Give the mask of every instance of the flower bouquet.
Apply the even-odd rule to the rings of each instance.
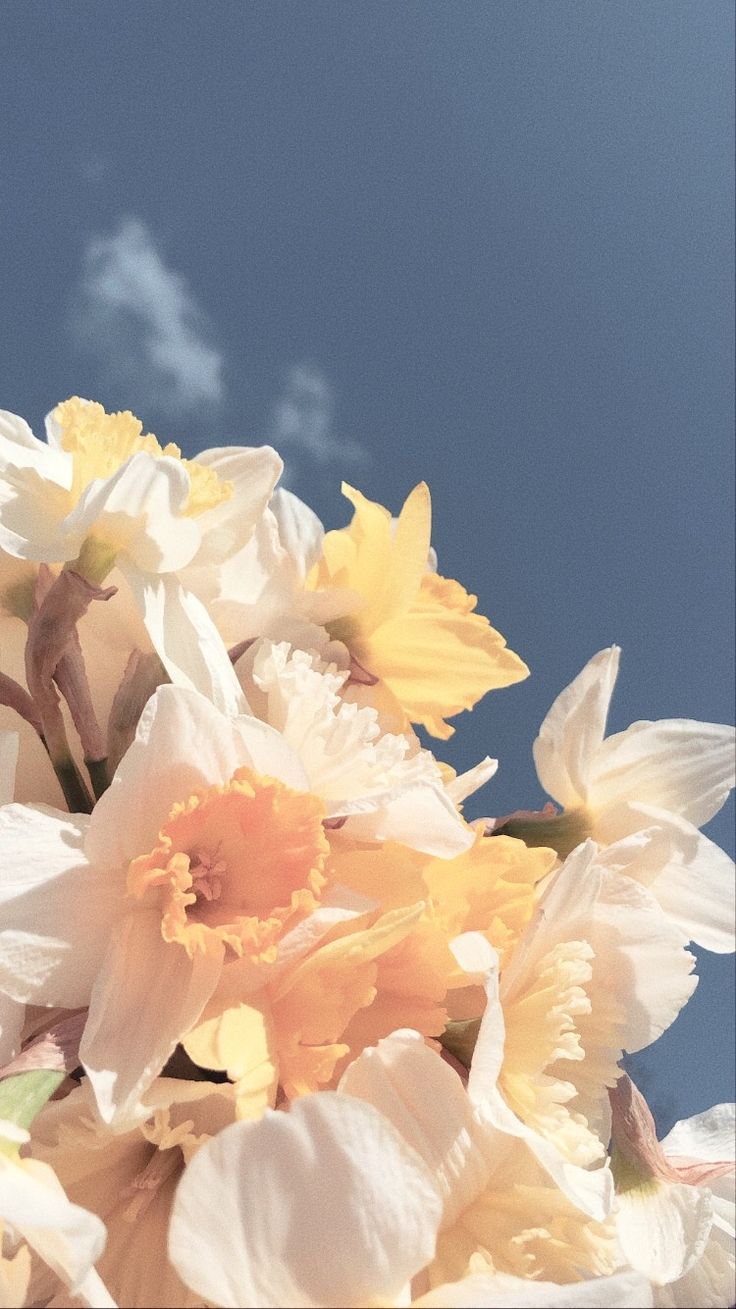
[[[649,1046],[673,1021],[697,985],[689,941],[720,952],[733,950],[733,871],[725,854],[699,832],[733,787],[733,732],[684,719],[638,723],[608,738],[605,722],[619,667],[616,646],[597,653],[549,709],[533,748],[546,808],[468,821],[462,806],[496,771],[489,757],[459,776],[440,758],[454,718],[529,673],[460,583],[442,576],[431,543],[430,491],[417,485],[397,516],[346,485],[352,521],[327,533],[311,509],[279,483],[282,461],[271,447],[208,449],[190,460],[144,431],[134,416],[75,398],[56,406],[41,442],[19,416],[0,414],[0,1066],[0,1305],[181,1306],[713,1306],[733,1303],[734,1106],[717,1105],[658,1138],[647,1103],[621,1068],[622,1055]]]

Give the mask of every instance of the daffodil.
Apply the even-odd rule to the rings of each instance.
[[[476,1261],[483,1270],[427,1288],[436,1259],[437,1233],[446,1211],[447,1174],[460,1170],[467,1145],[460,1132],[452,1158],[441,1157],[458,1125],[456,1114],[447,1125],[429,1097],[421,1123],[414,1121],[421,1108],[414,1098],[402,1107],[403,1082],[391,1102],[392,1119],[357,1096],[329,1093],[304,1098],[287,1114],[269,1112],[260,1122],[235,1124],[201,1146],[178,1185],[169,1236],[169,1257],[188,1287],[215,1306],[249,1309],[370,1306],[381,1309],[410,1304],[418,1309],[535,1306],[613,1306],[643,1309],[652,1304],[649,1285],[641,1275],[629,1272],[561,1283],[496,1272],[485,1259]],[[535,1195],[526,1197],[530,1222]],[[427,1059],[441,1065],[439,1057],[426,1051]]]
[[[0,1301],[11,1309],[25,1304],[31,1275],[29,1250],[35,1252],[64,1287],[92,1309],[116,1308],[94,1266],[103,1253],[106,1236],[104,1224],[97,1216],[69,1200],[51,1166],[37,1159],[19,1154],[30,1142],[29,1131],[3,1120],[0,1124]]]
[[[551,879],[523,936],[501,973],[498,991],[492,1001],[497,1007],[497,1034],[504,1033],[498,1085],[508,1105],[527,1124],[555,1143],[565,1157],[584,1166],[601,1162],[610,1134],[608,1091],[620,1076],[619,1062],[624,1052],[632,1053],[651,1044],[670,1026],[695,989],[694,958],[685,948],[681,931],[668,921],[654,897],[637,882],[637,867],[646,857],[646,846],[635,836],[601,851],[591,840],[577,849]]]
[[[666,914],[683,930],[685,937],[717,953],[734,951],[734,872],[732,859],[698,830],[720,810],[734,785],[734,728],[684,719],[636,722],[620,733],[605,738],[606,719],[618,671],[620,649],[614,646],[597,653],[553,704],[534,744],[534,757],[541,785],[563,808],[563,813],[513,818],[500,829],[535,843],[554,846],[563,857],[589,836],[603,846],[640,832],[647,832],[647,858],[638,861],[636,876],[659,901]]]
[[[140,610],[152,641],[173,681],[200,689],[229,712],[244,708],[224,647],[203,604],[182,580],[185,569],[215,568],[249,539],[283,467],[272,449],[214,448],[185,461],[176,445],[161,446],[129,412],[106,414],[101,405],[73,398],[57,406],[47,421],[48,444],[37,440],[23,419],[4,412],[0,414],[0,547],[14,557],[32,562],[68,566],[98,585],[114,567],[122,574]]]
[[[612,1159],[617,1195],[616,1221],[619,1241],[628,1264],[648,1277],[655,1287],[654,1304],[662,1309],[688,1309],[691,1305],[721,1307],[732,1302],[736,1267],[733,1248],[736,1218],[735,1105],[723,1104],[676,1124],[662,1142],[657,1141],[654,1122],[644,1098],[626,1075],[611,1094],[613,1113]]]
[[[358,677],[373,684],[377,702],[392,705],[397,718],[423,725],[433,735],[445,739],[455,730],[443,720],[471,707],[489,690],[514,684],[529,674],[524,662],[506,647],[505,639],[475,609],[477,602],[457,581],[443,578],[429,567],[431,506],[428,488],[422,482],[408,497],[395,523],[386,509],[345,484],[342,489],[355,508],[350,527],[325,534],[321,557],[307,577],[307,586],[315,593],[316,621],[323,622],[331,637],[348,647]],[[334,590],[339,612],[327,618],[323,608]]]
[[[163,1066],[177,1043],[193,1028],[218,985],[226,959],[241,959],[257,973],[249,988],[256,990],[264,968],[275,963],[281,940],[317,909],[327,878],[328,843],[324,822],[350,820],[354,803],[359,811],[379,808],[387,793],[370,794],[371,771],[357,770],[352,783],[368,787],[362,796],[351,789],[348,766],[341,798],[314,774],[310,780],[298,754],[275,729],[252,717],[227,718],[198,693],[164,685],[154,694],[140,721],[137,736],[91,816],[61,814],[49,808],[11,805],[0,810],[0,848],[7,873],[0,887],[4,915],[0,939],[0,986],[13,1000],[71,1007],[91,1006],[81,1056],[107,1117],[126,1114]],[[458,853],[474,839],[440,787],[412,776],[410,789],[417,794],[416,843],[431,852]]]
[[[414,1032],[397,1032],[362,1053],[345,1071],[338,1090],[374,1105],[422,1158],[437,1182],[443,1200],[436,1254],[426,1272],[431,1289],[479,1271],[569,1283],[614,1272],[618,1258],[614,1230],[608,1215],[613,1198],[612,1180],[607,1167],[589,1172],[566,1162],[555,1146],[524,1126],[505,1105],[496,1085],[496,1014],[489,1009],[474,1053],[467,1090],[458,1074]]]

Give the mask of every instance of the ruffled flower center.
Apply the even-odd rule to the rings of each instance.
[[[292,790],[275,779],[260,777],[244,766],[224,785],[200,789],[184,802],[174,805],[159,834],[159,842],[151,852],[132,861],[128,873],[128,892],[137,899],[153,896],[161,908],[161,930],[165,941],[183,945],[191,955],[224,945],[239,955],[266,962],[275,957],[276,945],[286,929],[314,910],[324,881],[323,867],[329,848],[323,829],[324,810],[316,796]]]
[[[152,456],[174,458],[183,464],[189,476],[190,490],[184,513],[190,517],[195,517],[232,497],[233,485],[219,478],[213,469],[183,458],[179,447],[172,442],[162,447],[154,435],[142,433],[142,423],[129,411],[107,414],[100,404],[74,397],[56,406],[52,416],[61,428],[61,447],[72,455],[73,471],[71,494],[75,502],[93,480],[110,478],[132,455],[143,452]]]

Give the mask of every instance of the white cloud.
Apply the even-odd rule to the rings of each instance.
[[[92,236],[85,247],[82,272],[71,319],[78,342],[96,359],[103,383],[125,393],[125,404],[141,411],[179,419],[213,411],[224,399],[223,356],[210,342],[207,319],[194,298],[185,278],[166,264],[147,225],[133,217],[122,220],[113,234]]]
[[[321,463],[327,463],[339,458],[342,462],[363,463],[367,458],[366,452],[359,444],[334,432],[335,397],[333,388],[321,370],[307,363],[291,366],[286,375],[284,387],[273,408],[271,438],[278,449],[287,454],[292,451],[296,456],[306,455]]]

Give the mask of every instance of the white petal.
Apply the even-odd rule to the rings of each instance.
[[[639,1187],[635,1186],[618,1194],[617,1233],[626,1261],[656,1284],[662,1285],[684,1276],[703,1254],[712,1225],[711,1199],[707,1190],[682,1184],[660,1182],[644,1183]]]
[[[273,495],[270,507],[277,520],[280,540],[297,567],[298,574],[303,581],[311,567],[318,561],[322,552],[324,536],[324,527],[312,509],[290,491],[280,488]]]
[[[347,1306],[365,1304],[369,1298],[392,1300],[410,1278],[433,1258],[441,1199],[425,1166],[374,1109],[347,1096],[326,1092],[298,1100],[288,1114],[268,1111],[260,1121],[233,1124],[203,1146],[189,1165],[176,1193],[169,1239],[169,1255],[184,1281],[196,1292],[219,1306]]]
[[[249,540],[283,470],[283,463],[275,450],[268,446],[250,448],[233,446],[205,450],[196,455],[193,462],[210,468],[224,481],[232,484],[233,495],[199,516],[202,533],[202,544],[194,561],[195,566],[212,567],[239,549]]]
[[[710,1162],[719,1162],[734,1159],[736,1150],[736,1104],[724,1102],[701,1113],[677,1122],[661,1143],[666,1155],[683,1157]]]
[[[95,1261],[101,1256],[105,1243],[105,1228],[99,1218],[69,1201],[50,1167],[32,1159],[14,1164],[0,1155],[0,1217],[13,1227],[74,1293]]]
[[[296,790],[308,792],[311,788],[305,770],[297,755],[290,747],[280,733],[266,723],[248,715],[243,715],[235,720],[235,727],[243,744],[243,756],[241,762],[248,765],[259,774],[276,778]]]
[[[617,805],[599,815],[594,832],[599,839],[613,841],[638,829],[659,829],[659,840],[651,842],[644,858],[623,871],[650,887],[666,914],[681,930],[685,938],[717,953],[729,953],[734,950],[736,913],[734,864],[729,856],[700,832],[692,823],[672,812],[648,805],[628,803]]]
[[[413,1302],[413,1309],[520,1309],[578,1309],[641,1309],[650,1309],[653,1303],[651,1285],[647,1279],[636,1273],[628,1272],[565,1285],[537,1281],[501,1274],[493,1276],[473,1274],[453,1284],[446,1284]]]
[[[638,722],[606,740],[599,752],[589,790],[589,800],[592,808],[602,807],[627,799],[673,811],[698,827],[702,826],[720,810],[735,784],[736,758],[736,743],[733,727],[682,719]]]
[[[556,699],[543,722],[533,748],[534,758],[539,778],[544,790],[566,808],[573,808],[585,802],[588,783],[598,751],[603,741],[608,710],[618,671],[620,648],[613,646],[596,654],[567,688]]]
[[[87,1024],[80,1048],[80,1057],[92,1084],[102,1119],[122,1124],[134,1114],[141,1096],[160,1072],[180,1039],[194,1026],[217,984],[222,968],[222,955],[198,955],[191,961],[183,947],[162,941],[159,911],[138,910],[129,914],[116,929],[92,994]]]
[[[19,746],[19,738],[17,732],[2,730],[0,734],[0,805],[6,805],[13,801]]]
[[[471,769],[457,776],[453,780],[446,784],[445,790],[455,805],[460,805],[470,796],[486,784],[495,774],[498,768],[498,761],[487,756]]]
[[[366,1050],[348,1066],[339,1084],[339,1090],[373,1105],[396,1129],[400,1135],[422,1158],[435,1178],[442,1193],[444,1208],[442,1226],[451,1226],[463,1210],[479,1197],[487,1185],[490,1173],[476,1139],[477,1128],[471,1103],[458,1075],[438,1054],[427,1047],[419,1033],[407,1031],[395,1033]]]
[[[468,849],[474,843],[475,831],[464,822],[447,794],[442,789],[429,786],[418,786],[411,788],[380,810],[348,818],[344,831],[355,840],[373,842],[398,841],[422,852],[441,858],[452,858]]]
[[[574,1205],[597,1221],[602,1221],[610,1211],[613,1199],[613,1178],[607,1166],[590,1171],[566,1161],[553,1143],[522,1123],[505,1102],[496,1084],[503,1060],[505,1029],[503,1013],[498,993],[498,978],[495,970],[489,974],[486,984],[487,1002],[481,1023],[468,1079],[468,1094],[475,1107],[479,1120],[488,1130],[488,1149],[494,1150],[493,1132],[497,1132],[522,1140],[554,1182]]]
[[[227,782],[239,766],[249,761],[239,725],[221,714],[204,695],[165,684],[157,689],[143,711],[134,740],[121,761],[110,787],[97,803],[91,817],[86,849],[90,859],[112,865],[126,865],[130,860],[151,850],[157,842],[158,832],[174,804],[186,800],[196,789]]]
[[[67,454],[58,452],[36,437],[24,419],[7,411],[0,410],[0,480],[6,469],[30,468],[38,473],[40,477],[54,481],[60,486],[67,487],[71,484],[71,459]]]
[[[183,513],[190,490],[189,476],[183,463],[175,458],[153,456],[142,451],[130,456],[110,477],[92,480],[83,491],[76,507],[65,520],[65,528],[71,535],[85,537],[92,532],[114,543],[133,566],[146,572],[161,573],[181,569],[190,562],[201,542],[201,531],[197,520]]]
[[[111,927],[121,912],[124,888],[119,877],[89,863],[82,850],[90,819],[82,815],[65,815],[44,807],[12,804],[0,810],[0,849],[4,874],[0,884],[1,926],[0,931],[0,986],[18,1001],[73,1008],[86,1004],[106,946]]]
[[[184,588],[174,575],[145,576],[121,560],[120,563],[142,615],[152,643],[174,684],[201,692],[226,714],[235,715],[249,710],[226,648],[210,617],[199,599]]]

